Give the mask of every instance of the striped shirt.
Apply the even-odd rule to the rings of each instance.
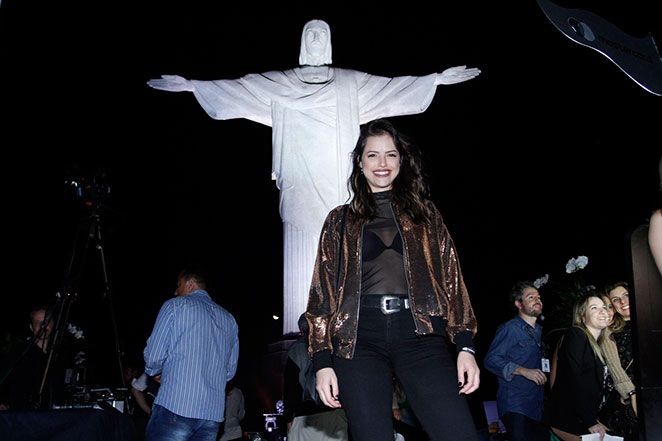
[[[144,351],[145,371],[148,375],[162,374],[160,387],[154,403],[162,406],[179,416],[222,422],[224,417],[226,382],[230,380],[236,372],[239,348],[238,335],[238,327],[234,318],[229,312],[212,301],[207,292],[198,289],[185,296],[180,296],[167,300],[160,309],[154,328]]]

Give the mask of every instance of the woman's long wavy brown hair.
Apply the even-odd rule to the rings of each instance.
[[[425,178],[420,150],[412,140],[398,130],[389,120],[379,119],[365,124],[361,128],[360,135],[352,155],[353,168],[349,181],[349,186],[353,196],[350,206],[352,210],[358,218],[366,221],[374,217],[377,208],[369,185],[361,169],[360,162],[368,138],[375,136],[390,135],[400,155],[400,168],[398,176],[394,179],[391,191],[393,203],[416,223],[428,223],[432,218],[432,204],[429,199],[429,189]]]

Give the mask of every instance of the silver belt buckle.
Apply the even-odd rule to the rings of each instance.
[[[397,296],[390,296],[386,295],[381,297],[381,303],[380,308],[382,313],[386,315],[391,314],[397,312],[401,309],[400,308],[396,309],[388,309],[387,304],[389,301],[394,300],[399,300],[401,299]]]

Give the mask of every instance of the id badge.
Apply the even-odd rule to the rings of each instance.
[[[545,358],[542,358],[541,361],[542,367],[542,371],[546,373],[550,373],[550,363],[549,359]]]

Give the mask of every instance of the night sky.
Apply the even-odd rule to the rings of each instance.
[[[35,303],[53,304],[57,291],[62,293],[77,230],[88,231],[90,211],[65,180],[106,176],[98,181],[111,190],[99,212],[105,260],[120,337],[127,360],[139,359],[159,308],[175,289],[175,271],[184,262],[198,260],[213,268],[214,298],[237,317],[243,346],[239,377],[258,365],[269,343],[282,339],[282,322],[271,318],[282,315],[282,226],[278,213],[278,191],[271,179],[271,128],[243,120],[215,121],[208,117],[190,93],[171,93],[150,89],[145,81],[168,73],[195,79],[235,78],[250,73],[296,67],[302,26],[312,18],[324,19],[331,27],[334,65],[384,76],[423,75],[461,64],[482,69],[482,75],[468,83],[440,87],[426,113],[392,119],[404,132],[412,136],[424,151],[433,196],[454,238],[479,325],[476,344],[484,353],[498,324],[512,315],[505,299],[509,288],[516,280],[563,276],[566,260],[583,254],[590,258],[582,276],[597,286],[627,277],[626,234],[645,221],[659,202],[657,166],[661,155],[659,132],[661,98],[644,90],[604,56],[565,37],[548,21],[535,1],[522,2],[508,11],[460,2],[437,11],[423,2],[409,2],[404,10],[387,7],[322,8],[295,1],[285,10],[266,10],[248,3],[226,10],[213,2],[155,2],[94,4],[52,3],[45,6],[19,0],[3,0],[0,6],[0,84],[5,207],[5,303],[0,324],[3,334],[24,335],[29,309]],[[114,347],[98,252],[93,246],[86,257],[70,320],[84,330],[91,358],[105,367],[113,364]],[[590,10],[635,37],[654,36],[659,45],[662,33],[651,1],[608,6],[586,1],[559,5]],[[494,378],[484,370],[484,395],[494,394]],[[113,377],[98,369],[101,383]],[[542,289],[547,306],[554,298]]]

